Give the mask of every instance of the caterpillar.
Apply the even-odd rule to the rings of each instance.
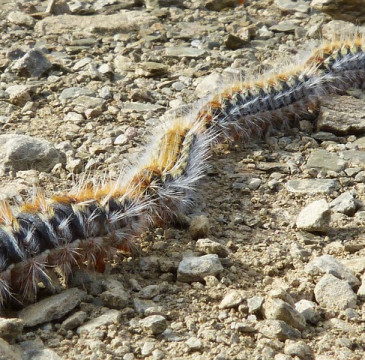
[[[56,195],[48,199],[40,190],[31,201],[23,204],[15,210],[6,202],[0,202],[0,304],[4,306],[16,300],[23,303],[36,300],[39,282],[54,292],[58,273],[67,279],[76,267],[87,266],[98,271],[104,271],[105,261],[112,258],[118,250],[133,251],[133,240],[149,228],[169,223],[178,213],[185,212],[193,206],[195,190],[206,171],[211,145],[218,141],[244,139],[248,140],[267,131],[272,127],[285,126],[294,118],[308,112],[323,95],[342,92],[350,87],[361,87],[365,80],[365,36],[360,33],[350,39],[333,41],[316,49],[300,64],[262,76],[258,80],[238,82],[209,97],[199,106],[186,115],[174,118],[162,124],[156,131],[152,141],[147,146],[140,161],[114,181],[109,181],[97,186],[82,185],[66,194]]]

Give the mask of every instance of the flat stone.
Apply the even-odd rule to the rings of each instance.
[[[355,200],[351,192],[348,191],[343,193],[331,202],[330,204],[331,210],[337,212],[342,213],[349,216],[353,216],[356,210],[357,205]]]
[[[216,254],[220,257],[224,258],[228,256],[230,253],[229,249],[226,246],[219,243],[206,238],[204,239],[198,239],[195,246],[197,250],[203,253],[208,254]]]
[[[143,299],[135,298],[133,300],[134,309],[139,313],[144,314],[148,309],[156,307],[156,303],[151,300],[147,299]]]
[[[28,306],[19,312],[18,316],[23,322],[25,327],[30,327],[48,322],[56,319],[60,319],[80,304],[82,300],[86,295],[86,293],[76,288],[72,288],[64,291],[62,293],[48,297],[34,304]]]
[[[358,257],[352,257],[348,259],[342,259],[340,260],[343,265],[353,273],[356,274],[360,274],[364,273],[365,269],[365,256],[362,256]]]
[[[278,298],[272,298],[270,297],[264,301],[263,308],[264,314],[267,319],[280,320],[284,321],[291,326],[299,330],[303,330],[306,326],[306,321],[304,317],[294,308],[288,303]]]
[[[341,280],[330,274],[326,274],[328,275],[323,276],[320,280],[316,285],[314,291],[315,297],[317,302],[322,306],[332,310],[344,310],[348,308],[356,308],[357,297],[350,286],[347,281]]]
[[[333,153],[327,151],[322,149],[318,149],[313,151],[310,155],[304,168],[310,169],[310,168],[330,170],[331,171],[339,172],[344,169],[346,163],[343,159],[339,158],[337,154]]]
[[[168,67],[164,64],[159,63],[155,62],[142,62],[138,64],[139,67],[142,71],[141,75],[149,77],[161,76],[167,73],[168,69]]]
[[[126,307],[129,301],[129,296],[128,292],[124,289],[123,285],[119,282],[118,282],[120,285],[111,286],[107,287],[108,290],[104,292],[99,295],[101,299],[105,305],[111,308],[118,309],[122,309]]]
[[[40,338],[36,338],[36,340],[28,340],[20,342],[16,347],[21,349],[22,356],[22,360],[62,360],[60,356],[59,357],[57,353],[50,349],[45,347],[43,343]]]
[[[165,50],[165,56],[170,57],[176,57],[180,58],[181,57],[194,58],[198,58],[202,57],[206,55],[206,51],[205,50],[189,47],[167,47]]]
[[[308,13],[310,7],[308,2],[301,0],[275,0],[275,4],[280,10],[284,12],[288,12],[292,13],[297,12]]]
[[[7,17],[8,21],[9,21],[17,25],[31,27],[33,26],[35,22],[33,18],[29,15],[20,11],[13,11],[9,13]]]
[[[344,150],[346,151],[342,151],[341,153],[344,159],[345,160],[350,164],[353,166],[361,166],[364,164],[365,160],[365,151],[357,150]]]
[[[61,101],[72,99],[70,100],[75,99],[81,96],[94,96],[95,94],[95,92],[91,90],[86,88],[75,87],[71,87],[63,90],[60,95],[59,98]]]
[[[39,77],[45,74],[52,67],[52,63],[48,59],[46,55],[41,51],[37,49],[30,49],[24,56],[18,60],[13,64],[12,69],[16,71],[19,76],[34,77]]]
[[[317,305],[317,304],[311,301],[304,299],[302,299],[295,304],[295,309],[304,317],[307,322],[313,325],[315,325],[319,322],[320,318],[320,314],[316,311]]]
[[[300,212],[296,221],[296,225],[298,229],[307,231],[312,232],[310,231],[319,232],[325,232],[328,228],[329,223],[330,219],[330,210],[329,206],[326,201],[327,200],[321,199],[323,200],[318,200],[313,202],[309,204]]]
[[[62,328],[66,330],[71,330],[78,327],[83,324],[87,317],[87,314],[83,311],[78,311],[66,319],[65,319],[61,325]]]
[[[91,334],[98,330],[99,328],[103,326],[107,326],[113,324],[119,324],[122,316],[122,312],[112,309],[114,310],[109,310],[107,311],[102,315],[87,322],[81,326],[77,329],[77,333],[81,335],[82,334]]]
[[[315,258],[306,265],[305,270],[308,273],[312,275],[325,274],[330,274],[340,279],[347,281],[352,287],[357,286],[361,283],[356,276],[339,261],[334,257],[330,255],[326,254]]]
[[[61,35],[66,33],[83,32],[87,32],[103,34],[113,34],[131,31],[137,31],[141,28],[147,28],[154,23],[158,21],[156,17],[141,10],[136,11],[120,10],[118,13],[110,15],[93,15],[87,16],[67,15],[51,16],[37,22],[35,26],[36,33],[49,36],[50,35]]]
[[[105,105],[105,100],[101,98],[83,95],[73,99],[72,104],[80,107],[86,109],[90,109],[101,108]]]
[[[59,163],[66,164],[66,158],[64,154],[53,147],[53,145],[47,141],[31,137],[26,135],[5,134],[0,136],[0,156],[1,160],[0,165],[0,173],[4,174],[11,170],[14,171],[30,170],[31,169],[39,171],[47,172],[51,171],[54,166]]]
[[[156,335],[160,334],[166,330],[167,326],[167,323],[166,318],[160,315],[151,315],[140,321],[143,328],[154,335]]]
[[[292,327],[283,321],[279,320],[265,320],[259,323],[259,332],[265,337],[272,339],[277,339],[280,341],[284,341],[287,339],[297,339],[301,337],[300,331]]]
[[[205,256],[197,257],[193,256],[184,258],[180,263],[178,267],[177,280],[183,282],[188,282],[203,281],[204,277],[209,276],[214,276],[224,270],[219,260],[218,255],[214,254],[204,255]]]
[[[292,33],[296,32],[295,31],[298,27],[299,26],[295,24],[290,21],[284,21],[272,26],[268,29],[274,32]]]
[[[285,185],[288,191],[295,193],[302,194],[328,194],[332,192],[337,189],[339,185],[338,181],[330,179],[302,179],[298,180],[289,180]]]
[[[336,19],[339,19],[357,23],[360,24],[365,21],[365,11],[364,4],[362,0],[312,0],[311,5],[313,8],[329,15]]]
[[[365,105],[363,100],[348,96],[338,96],[337,95],[324,97],[321,102],[320,112],[317,119],[317,130],[331,132],[337,135],[360,134],[365,132]]]
[[[219,305],[219,308],[222,309],[227,309],[237,307],[244,301],[244,297],[243,297],[242,293],[236,290],[230,290],[224,297]]]

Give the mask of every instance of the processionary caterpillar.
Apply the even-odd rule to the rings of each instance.
[[[85,265],[100,271],[104,270],[105,261],[111,258],[118,249],[130,250],[132,240],[150,227],[166,224],[179,213],[185,211],[191,207],[198,182],[205,174],[211,145],[218,140],[244,138],[248,139],[273,127],[285,125],[291,119],[306,112],[323,95],[341,92],[350,87],[361,87],[365,79],[365,35],[359,34],[351,39],[328,43],[315,50],[301,65],[295,65],[253,81],[236,83],[210,98],[204,105],[188,114],[165,123],[157,129],[155,139],[147,146],[141,159],[136,165],[117,180],[96,187],[80,186],[79,190],[46,199],[43,193],[38,193],[32,202],[23,204],[16,212],[4,201],[0,205],[0,303],[4,306],[9,300],[32,301],[36,299],[39,281],[51,289],[57,279],[54,274],[56,268],[66,279],[75,268]]]

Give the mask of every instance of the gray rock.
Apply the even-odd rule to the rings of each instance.
[[[264,303],[265,298],[261,296],[255,296],[251,298],[248,298],[247,300],[248,310],[250,314],[256,314],[261,312],[263,303]]]
[[[17,25],[31,27],[33,26],[35,22],[33,18],[29,15],[25,13],[18,11],[12,11],[8,14],[7,18],[8,20],[9,21]]]
[[[330,210],[329,206],[326,201],[327,200],[321,199],[323,200],[318,200],[311,203],[301,210],[296,221],[296,225],[298,229],[307,231],[312,232],[310,231],[319,232],[324,232],[328,229],[330,218]]]
[[[13,318],[0,318],[0,337],[10,341],[14,339],[19,335],[22,333],[24,325],[22,320],[21,319]]]
[[[328,275],[323,276],[320,280],[316,285],[314,291],[315,297],[317,302],[322,306],[332,310],[344,310],[348,308],[356,308],[357,297],[350,286],[347,281],[341,280],[330,274],[326,274]]]
[[[187,346],[188,346],[190,351],[197,351],[201,350],[202,347],[202,343],[200,339],[196,337],[191,337],[185,342]]]
[[[105,305],[111,308],[120,309],[124,308],[129,302],[129,294],[124,288],[122,283],[116,280],[112,279],[108,279],[105,284],[107,290],[99,295],[101,299]]]
[[[5,360],[24,360],[22,356],[17,352],[4,340],[0,338],[0,359]]]
[[[345,163],[344,159],[339,158],[337,154],[333,153],[327,151],[322,149],[318,149],[313,151],[310,155],[305,166],[308,170],[310,168],[323,169],[332,171],[339,172],[344,169]]]
[[[312,0],[311,5],[314,9],[321,11],[331,16],[336,19],[340,19],[361,24],[361,23],[365,21],[365,11],[364,4],[362,0]]]
[[[348,96],[332,96],[328,97],[324,97],[321,103],[320,112],[317,119],[317,130],[331,132],[337,135],[344,135],[358,133],[364,133],[365,129],[365,105],[363,100]]]
[[[129,141],[128,137],[124,134],[120,134],[120,135],[116,137],[114,141],[114,145],[126,145]]]
[[[56,149],[48,142],[44,140],[35,138],[25,135],[6,134],[4,135],[0,135],[0,158],[2,159],[0,163],[0,173],[5,173],[11,170],[14,171],[19,171],[32,169],[45,172],[49,172],[58,163],[66,164],[66,158],[64,154]]]
[[[352,287],[356,286],[360,284],[360,282],[356,276],[339,261],[334,257],[330,255],[326,254],[319,257],[315,258],[306,265],[305,270],[308,273],[312,275],[325,274],[330,274],[340,279],[347,281]]]
[[[361,166],[364,164],[365,158],[365,151],[357,150],[344,150],[346,151],[342,151],[341,153],[343,157],[347,162],[353,166]]]
[[[303,299],[299,301],[295,304],[295,306],[296,310],[304,317],[307,322],[313,325],[316,325],[320,319],[320,315],[319,314],[316,310],[317,306],[317,304],[313,302],[308,300]]]
[[[289,180],[285,185],[288,191],[295,193],[304,194],[328,194],[332,192],[337,189],[339,185],[336,180],[328,179],[303,179],[299,180]]]
[[[206,238],[209,232],[210,226],[208,217],[204,215],[198,215],[200,216],[195,216],[191,221],[189,229],[190,234],[192,238],[192,239],[196,240],[200,238]]]
[[[242,293],[236,290],[231,290],[226,294],[219,305],[219,308],[222,309],[227,309],[237,307],[244,301],[244,297],[243,297]]]
[[[91,90],[86,88],[74,87],[69,87],[71,88],[67,88],[62,91],[59,97],[60,100],[63,101],[71,99],[75,99],[81,96],[94,96],[95,94],[95,92]]]
[[[86,293],[76,288],[66,290],[59,294],[51,296],[27,307],[20,311],[18,315],[23,322],[25,327],[30,327],[57,319],[60,319],[80,304],[82,300],[86,295]]]
[[[116,310],[108,310],[102,315],[87,322],[81,326],[77,329],[77,333],[81,335],[82,334],[91,334],[98,330],[99,328],[103,326],[107,326],[113,324],[119,324],[121,319],[122,314],[120,311]]]
[[[267,319],[280,320],[284,321],[291,326],[299,330],[303,330],[306,326],[306,322],[304,317],[294,308],[288,303],[278,298],[273,298],[269,297],[263,304],[263,310],[264,314]]]
[[[231,329],[234,330],[235,330],[241,333],[252,333],[257,331],[252,322],[248,321],[247,319],[243,319],[243,321],[237,322],[233,322],[231,325]]]
[[[36,33],[46,35],[60,35],[77,31],[104,34],[114,34],[118,33],[138,30],[141,28],[147,28],[154,23],[158,21],[156,17],[143,11],[136,11],[122,10],[117,13],[110,15],[92,15],[88,16],[66,15],[62,15],[54,17],[47,17],[44,19],[37,22],[35,26]]]
[[[39,77],[45,74],[52,67],[52,63],[48,59],[43,53],[42,51],[35,49],[30,49],[24,56],[18,60],[13,64],[12,69],[16,71],[19,76],[34,77]]]
[[[275,4],[281,11],[286,12],[290,12],[292,13],[297,12],[308,13],[310,7],[308,2],[301,0],[275,0]]]
[[[228,256],[230,253],[229,249],[225,246],[219,243],[206,238],[204,239],[198,239],[195,246],[197,250],[203,253],[208,254],[216,254],[220,257],[224,258]]]
[[[97,97],[82,95],[73,99],[72,104],[84,109],[90,109],[103,108],[105,101],[104,99]]]
[[[30,86],[24,85],[11,85],[13,86],[9,86],[6,90],[6,92],[9,96],[9,99],[12,104],[19,106],[24,106],[27,102],[31,100],[31,95],[33,91],[33,90]]]
[[[269,30],[266,25],[263,25],[262,27],[257,30],[256,34],[258,38],[262,40],[266,40],[272,38],[274,36],[274,32]]]
[[[274,32],[293,33],[299,27],[292,22],[290,21],[284,21],[272,26],[268,29]]]
[[[296,356],[300,359],[305,360],[311,360],[313,357],[313,352],[309,345],[308,345],[303,341],[286,340],[285,344],[284,353],[288,355],[295,356]]]
[[[83,122],[84,120],[84,119],[83,115],[75,112],[68,112],[65,116],[63,120],[65,121],[69,121],[77,123]]]
[[[174,57],[181,58],[179,57],[196,58],[200,58],[206,55],[206,51],[205,50],[189,47],[167,47],[165,50],[165,56],[170,57]]]
[[[156,306],[156,303],[151,300],[147,299],[143,299],[135,298],[133,300],[133,304],[135,309],[138,313],[145,314],[148,309],[157,307]]]
[[[140,290],[138,295],[140,298],[147,299],[151,299],[156,296],[159,295],[160,291],[160,287],[157,285],[148,285]]]
[[[331,202],[330,205],[331,209],[336,212],[342,213],[346,215],[351,216],[355,214],[356,208],[357,207],[356,202],[352,194],[348,191],[343,193]]]
[[[204,277],[212,275],[214,276],[224,270],[216,254],[210,254],[199,257],[194,256],[185,258],[179,263],[177,275],[177,280],[183,282],[188,282],[203,281]]]
[[[61,325],[62,328],[66,330],[71,330],[78,327],[83,324],[86,319],[87,315],[84,311],[78,311],[66,319],[65,319]]]
[[[142,320],[141,321],[141,326],[145,329],[150,333],[154,335],[156,335],[160,334],[166,330],[167,326],[167,323],[166,318],[160,315],[151,315]]]
[[[301,337],[300,331],[292,327],[283,321],[279,320],[265,320],[259,323],[259,332],[265,337],[272,339],[277,339],[283,341],[287,339],[297,339]]]

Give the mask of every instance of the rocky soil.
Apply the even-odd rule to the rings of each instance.
[[[49,359],[106,360],[161,359],[247,359],[266,360],[315,359],[364,359],[365,337],[365,238],[363,232],[365,221],[365,91],[352,89],[343,95],[324,98],[319,109],[309,117],[300,117],[292,129],[274,131],[265,141],[257,139],[244,144],[214,146],[208,175],[201,185],[194,210],[179,226],[152,230],[137,242],[141,253],[135,257],[121,257],[109,265],[105,274],[76,271],[69,287],[54,295],[43,292],[38,302],[22,309],[7,309],[0,320],[0,359]],[[271,70],[276,63],[286,63],[337,32],[351,32],[363,14],[365,6],[336,8],[335,1],[246,0],[137,0],[27,1],[0,0],[0,128],[0,198],[16,204],[29,198],[36,187],[42,187],[50,195],[72,187],[79,178],[95,180],[108,176],[115,177],[137,157],[153,128],[170,114],[177,114],[226,80]]]

